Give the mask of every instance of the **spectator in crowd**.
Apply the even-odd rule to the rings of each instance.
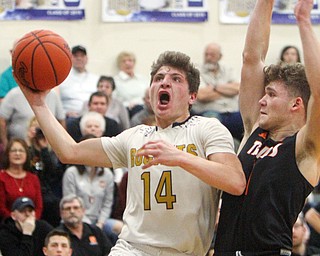
[[[42,212],[43,206],[41,188],[39,179],[36,174],[31,173],[30,162],[30,156],[27,144],[24,140],[18,138],[10,140],[5,151],[4,164],[4,170],[0,170],[0,217],[5,218],[11,216],[11,208],[14,201],[21,196],[25,196],[31,199],[35,205],[36,218],[40,219]]]
[[[121,180],[117,186],[117,193],[116,197],[114,201],[115,202],[112,213],[111,214],[111,218],[112,218],[123,221],[123,215],[126,205],[127,186],[128,180],[128,171],[126,171],[122,176]]]
[[[320,202],[313,204],[307,203],[304,210],[305,216],[306,221],[310,229],[310,236],[309,240],[307,244],[307,254],[305,255],[311,256],[316,255],[320,255]]]
[[[68,233],[62,230],[56,229],[54,229],[48,233],[45,239],[44,247],[43,248],[43,252],[45,256],[71,256],[72,254],[71,242],[70,237]]]
[[[293,224],[292,247],[292,252],[291,256],[305,256],[306,254],[306,244],[309,238],[310,233],[306,222],[304,218],[302,212],[298,217],[294,225]]]
[[[20,88],[16,86],[16,88],[11,89],[2,102],[0,106],[0,127],[1,131],[0,135],[1,137],[2,143],[6,146],[8,139],[15,137],[26,139],[29,122],[34,115],[31,109],[28,105],[26,100]],[[47,97],[46,102],[54,115],[65,128],[65,114],[63,110],[61,102],[58,96],[53,89],[51,90]]]
[[[56,88],[59,90],[64,110],[65,110],[68,121],[81,116],[84,102],[86,102],[92,93],[96,91],[96,87],[99,77],[99,76],[88,71],[86,67],[88,60],[87,52],[86,48],[80,45],[72,47],[72,68],[67,78]]]
[[[133,127],[140,124],[155,125],[155,116],[151,106],[150,99],[150,88],[147,88],[145,92],[145,94],[143,98],[144,104],[143,109],[142,109],[132,116],[131,121],[130,119],[131,127]]]
[[[209,117],[216,117],[226,126],[231,133],[233,137],[239,141],[241,141],[243,134],[243,125],[239,109],[238,95],[239,93],[239,82],[235,81],[230,68],[223,66],[220,62],[223,56],[220,45],[215,43],[211,43],[206,46],[204,53],[204,63],[201,70],[201,83],[199,89],[196,103],[193,106],[192,110],[197,114]]]
[[[39,1],[29,0],[15,0],[15,8],[20,9],[29,9],[33,8],[37,6],[37,2]]]
[[[61,196],[61,191],[58,190],[62,188],[61,180],[62,182],[62,171],[58,167],[58,160],[55,154],[51,149],[49,144],[41,130],[37,121],[34,116],[30,121],[30,122],[27,134],[27,142],[29,149],[31,164],[31,171],[39,177],[42,192],[43,204],[43,210],[41,218],[45,220],[53,226],[58,226],[60,222],[59,204]]]
[[[118,123],[114,120],[110,118],[105,116],[108,106],[108,96],[102,92],[97,92],[92,93],[89,99],[88,106],[89,113],[90,112],[96,112],[100,114],[104,117],[105,121],[105,127],[103,130],[103,136],[106,136],[111,137],[116,135],[120,133],[120,129]],[[67,126],[67,130],[68,132],[75,141],[79,142],[82,136],[80,127],[80,123],[83,116],[82,116],[75,118],[68,123]]]
[[[101,76],[98,82],[97,89],[97,90],[105,93],[108,97],[109,98],[107,111],[105,115],[110,118],[114,119],[118,122],[120,126],[120,130],[122,131],[130,127],[130,123],[128,110],[126,108],[122,102],[114,97],[113,98],[113,93],[116,87],[116,86],[115,82],[113,78],[109,76]]]
[[[80,129],[82,136],[82,138],[87,135],[93,135],[96,137],[100,137],[103,135],[105,127],[105,120],[103,116],[99,113],[92,111],[91,111],[84,114],[80,121]]]
[[[67,168],[63,177],[63,197],[72,194],[79,196],[83,200],[85,213],[83,221],[87,223],[96,225],[105,232],[114,245],[123,226],[122,220],[110,219],[114,202],[115,188],[114,178],[111,170],[112,169],[92,166],[76,165]],[[96,138],[89,133],[82,139]]]
[[[289,64],[294,64],[298,62],[301,63],[300,53],[298,48],[296,46],[288,45],[289,46],[285,46],[281,51],[280,57],[280,61]]]
[[[148,80],[143,76],[135,72],[136,57],[133,53],[125,51],[120,52],[117,58],[117,65],[119,70],[118,74],[114,76],[114,79],[116,84],[116,88],[114,93],[114,97],[120,100],[128,109],[130,118],[138,111],[142,109],[143,105],[143,97],[146,89],[149,85]]]
[[[60,208],[62,223],[58,228],[67,232],[71,238],[72,256],[106,256],[110,251],[112,245],[108,239],[101,230],[100,228],[95,225],[91,225],[83,222],[83,218],[85,214],[85,210],[83,200],[79,197],[71,194],[62,198],[60,204]]]
[[[2,100],[7,94],[11,89],[18,86],[12,74],[12,66],[10,65],[9,67],[0,74],[0,103]],[[10,48],[10,54],[11,56],[15,43],[16,45],[16,39],[13,45],[11,50]]]
[[[102,130],[104,131],[106,130],[111,132],[102,133],[109,137],[113,136],[111,127],[114,123],[112,119],[114,115],[120,122],[118,122],[119,129],[118,133],[120,133],[124,127],[126,129],[128,128],[129,120],[128,111],[119,100],[113,98],[112,93],[115,87],[114,81],[112,77],[105,76],[101,76],[97,85],[98,91],[97,93],[93,93],[92,96],[95,95],[95,98],[90,98],[92,104],[87,104],[90,110],[94,110],[102,114],[105,109],[106,105],[104,103],[104,99],[102,98],[99,101],[96,97],[103,97],[103,93],[108,96],[107,111],[105,122],[108,127],[102,126],[100,127],[107,127]],[[123,175],[128,170],[125,168],[117,168],[113,169],[114,180],[117,185],[119,184]],[[81,119],[80,124],[80,131],[82,136],[86,135],[85,130],[84,132],[85,124],[83,118],[87,119],[89,117],[85,114]],[[70,128],[71,130],[77,131],[78,127]],[[101,135],[93,133],[97,137],[101,137]],[[92,125],[91,129],[94,129]],[[109,122],[108,117],[110,120]],[[112,109],[112,111],[109,110]]]
[[[0,249],[3,256],[40,256],[44,255],[42,249],[44,245],[45,237],[53,228],[50,224],[42,220],[36,220],[35,215],[35,207],[34,203],[30,198],[26,197],[19,197],[13,202],[10,212],[10,217],[6,218],[0,226]]]

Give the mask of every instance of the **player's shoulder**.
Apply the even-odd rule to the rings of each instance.
[[[141,124],[139,125],[137,125],[131,128],[127,129],[127,131],[129,131],[133,134],[141,134],[145,136],[146,136],[156,131],[157,129],[157,127],[156,126],[152,126]]]
[[[185,126],[191,126],[189,127],[201,125],[204,126],[206,125],[211,126],[218,126],[222,125],[220,121],[216,118],[212,117],[206,117],[194,115],[195,116],[190,117],[185,124],[187,125]]]
[[[137,125],[133,127],[127,128],[118,135],[114,137],[121,137],[136,138],[139,134],[142,136],[147,136],[155,132],[157,128],[155,127],[157,126],[150,126],[142,124],[141,125]]]

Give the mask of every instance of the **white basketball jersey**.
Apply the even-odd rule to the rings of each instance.
[[[102,143],[105,151],[112,162],[114,168],[123,167],[129,167],[127,194],[127,204],[124,214],[124,226],[119,237],[129,242],[173,249],[191,255],[205,255],[208,250],[213,238],[214,228],[220,195],[220,191],[206,184],[196,177],[179,167],[171,167],[163,165],[153,166],[143,171],[141,167],[149,160],[142,157],[136,157],[136,153],[146,142],[156,140],[164,140],[189,153],[204,158],[211,154],[221,152],[234,153],[232,136],[228,131],[217,119],[194,116],[183,123],[173,125],[164,129],[158,127],[141,125],[131,128],[112,138],[102,137]]]

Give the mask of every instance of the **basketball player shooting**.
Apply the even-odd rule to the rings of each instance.
[[[215,247],[215,255],[221,256],[236,255],[266,255],[291,255],[292,243],[292,228],[299,214],[303,207],[307,196],[319,182],[320,166],[320,135],[319,131],[320,111],[320,45],[313,30],[310,16],[314,0],[298,0],[294,9],[303,48],[305,67],[301,64],[273,65],[266,67],[264,63],[268,48],[270,33],[272,11],[274,4],[274,0],[257,0],[248,28],[243,55],[243,63],[240,90],[240,109],[244,123],[245,131],[244,138],[241,144],[239,156],[247,179],[247,185],[244,193],[240,196],[234,196],[227,193],[223,194],[222,203]]]
[[[76,143],[56,120],[46,105],[44,100],[47,92],[35,92],[22,85],[20,85],[40,124],[41,128],[60,160],[65,163],[119,168],[117,167],[129,167],[127,205],[124,214],[124,226],[117,243],[109,255],[157,255],[161,253],[165,255],[206,255],[212,241],[221,189],[235,195],[241,195],[245,187],[245,180],[240,162],[234,152],[233,140],[228,130],[215,119],[195,116],[191,117],[189,110],[196,99],[197,91],[200,83],[199,72],[190,61],[189,57],[182,53],[169,51],[162,53],[152,67],[150,91],[151,104],[156,117],[156,126],[140,125],[129,129],[114,138],[105,137],[97,139],[91,139]]]

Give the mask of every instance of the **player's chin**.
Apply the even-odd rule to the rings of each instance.
[[[270,124],[268,122],[264,121],[261,121],[260,119],[259,123],[259,127],[265,130],[269,130],[270,128]]]
[[[268,126],[268,120],[266,116],[264,115],[260,115],[258,122],[259,126],[260,127],[264,129],[264,127]]]

